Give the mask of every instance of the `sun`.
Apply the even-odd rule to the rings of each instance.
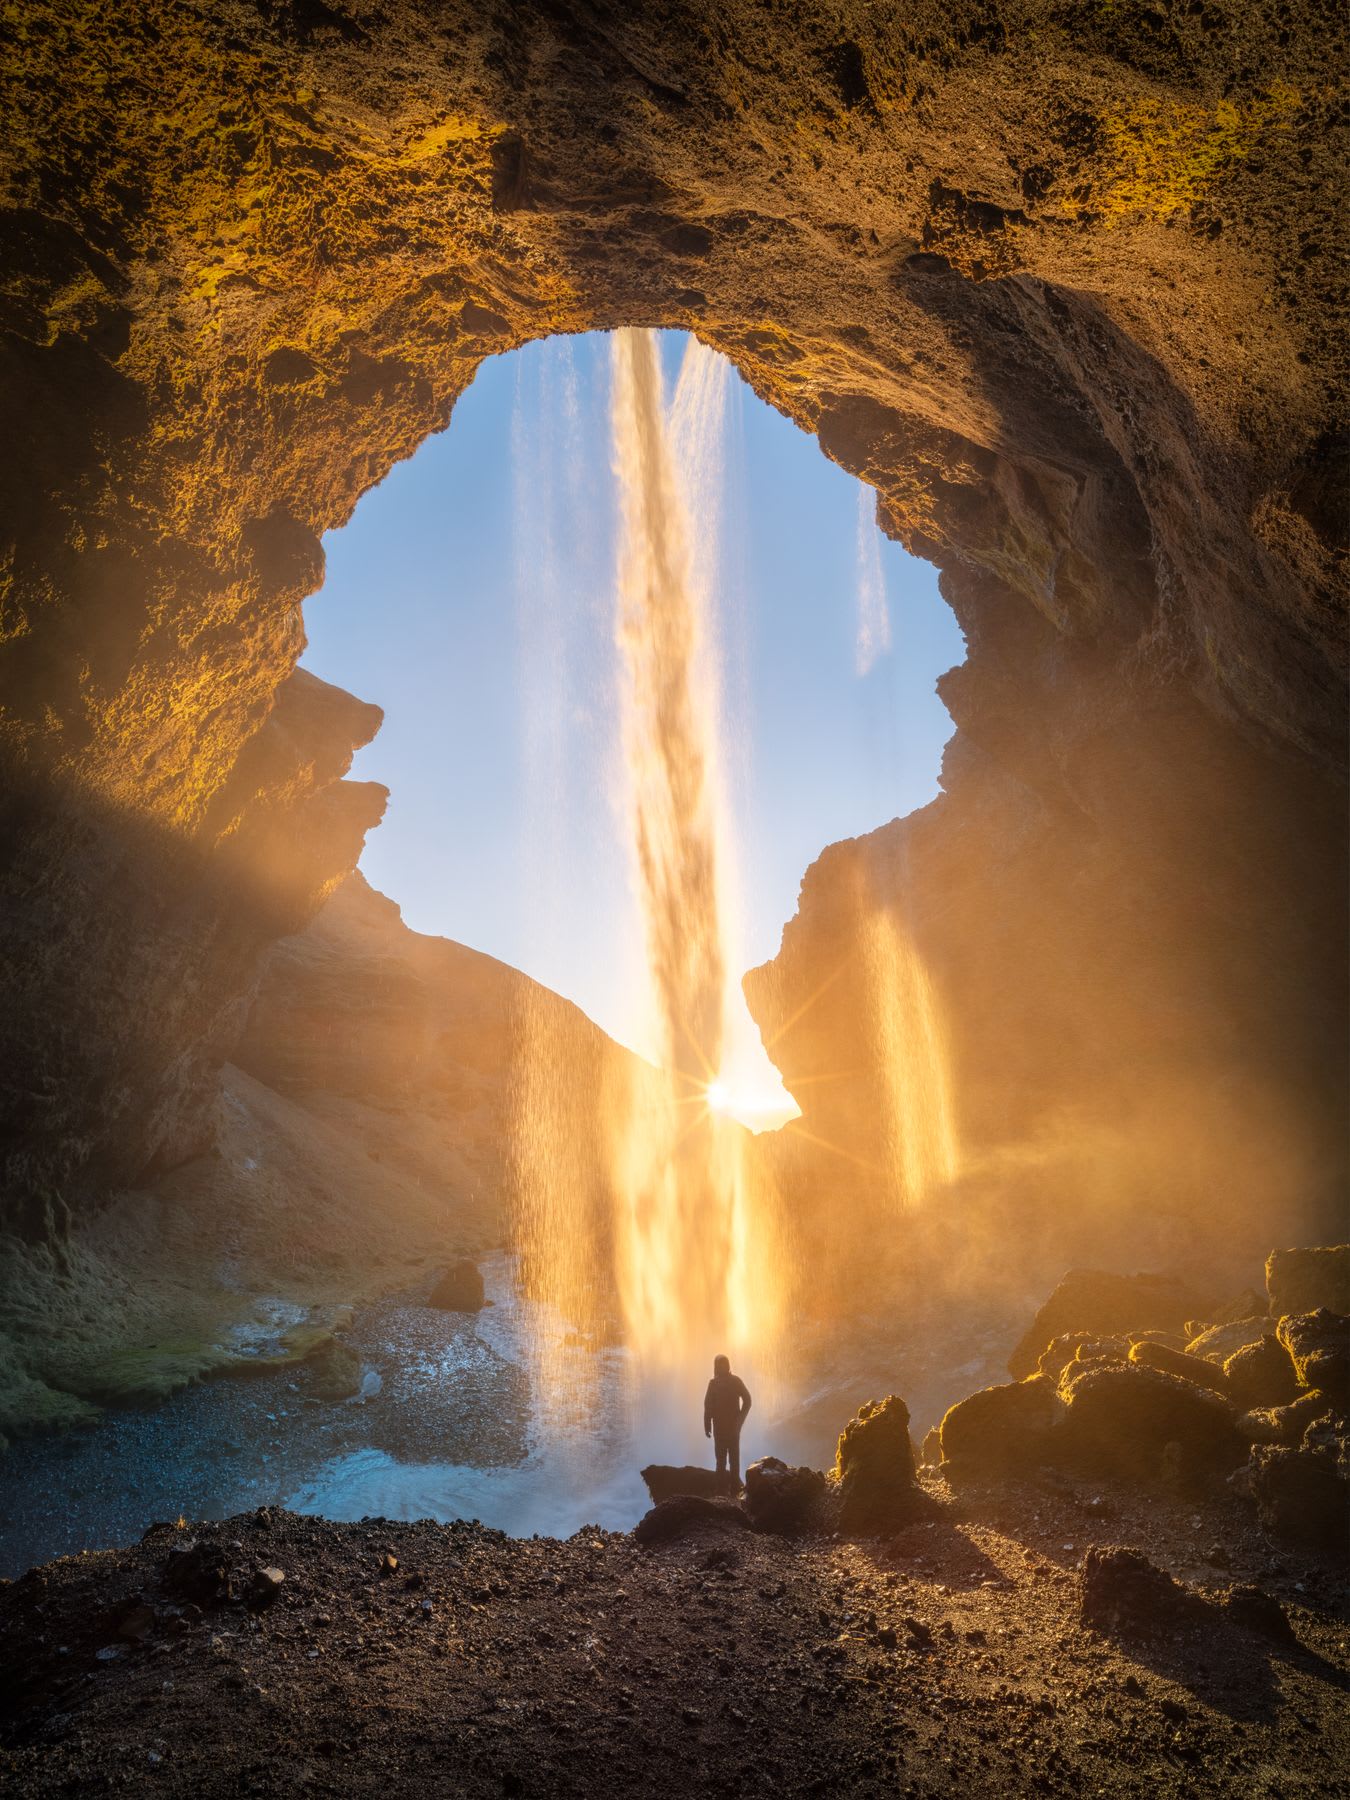
[[[732,1102],[732,1096],[727,1085],[722,1080],[715,1080],[706,1087],[705,1098],[710,1111],[721,1113],[728,1111]]]

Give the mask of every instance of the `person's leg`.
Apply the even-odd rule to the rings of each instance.
[[[725,1472],[729,1451],[727,1442],[722,1433],[715,1428],[714,1435],[714,1444],[716,1460],[716,1471],[719,1475]]]
[[[727,1447],[730,1473],[737,1483],[741,1482],[739,1431],[739,1427],[729,1437]]]

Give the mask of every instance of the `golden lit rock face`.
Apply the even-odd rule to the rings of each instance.
[[[0,485],[6,952],[14,968],[4,1060],[13,1218],[40,1232],[83,1187],[127,1180],[201,1142],[215,1063],[229,1040],[261,946],[301,922],[353,861],[382,796],[340,778],[375,713],[292,672],[304,638],[298,606],[322,578],[320,535],[449,414],[481,358],[549,332],[628,323],[688,326],[731,355],[754,386],[878,488],[887,529],[941,564],[972,655],[945,690],[959,727],[932,865],[958,884],[944,948],[927,928],[934,982],[956,1014],[969,1003],[940,967],[983,966],[991,943],[1028,969],[1051,901],[1085,927],[1075,964],[1047,959],[1046,989],[997,1025],[1031,1047],[1123,961],[1108,902],[1146,940],[1181,867],[1195,892],[1166,955],[1223,938],[1237,966],[1287,967],[1312,1012],[1288,1056],[1301,1068],[1337,1039],[1335,955],[1324,933],[1337,891],[1322,773],[1342,756],[1333,433],[1344,374],[1331,315],[1337,157],[1334,19],[1291,32],[1234,5],[1154,27],[1127,7],[1072,14],[944,3],[784,14],[728,5],[501,12],[430,4],[95,8],[53,1],[16,8],[4,78],[7,453]],[[1216,1036],[1295,1030],[1272,975]]]

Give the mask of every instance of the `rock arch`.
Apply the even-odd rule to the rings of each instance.
[[[236,1027],[259,952],[352,866],[383,796],[341,777],[375,710],[297,671],[302,601],[322,579],[321,533],[343,522],[361,493],[447,420],[480,359],[545,333],[650,323],[691,327],[876,489],[884,525],[941,570],[971,648],[943,688],[958,728],[943,800],[910,825],[828,854],[810,879],[776,972],[753,983],[765,1019],[782,1014],[838,925],[830,912],[830,858],[864,855],[887,890],[909,888],[917,929],[948,993],[987,1137],[1038,1114],[1034,1092],[1073,1072],[1091,1109],[1147,1117],[1147,1085],[1117,1090],[1103,1033],[1186,1070],[1195,1090],[1237,1084],[1262,1066],[1310,1154],[1293,1180],[1243,1186],[1244,1232],[1274,1207],[1291,1231],[1322,1215],[1338,1173],[1344,699],[1334,448],[1344,373],[1334,326],[1336,99],[1324,73],[1344,22],[1315,5],[1285,17],[1225,3],[1065,14],[1041,1],[919,0],[905,8],[245,0],[200,12],[147,0],[104,11],[58,0],[29,7],[8,77],[5,307],[10,456],[0,486],[8,546],[0,668],[4,731],[7,1220],[27,1232],[205,1141],[214,1067]],[[1201,1123],[1209,1147],[1187,1181],[1207,1194],[1237,1177],[1226,1108]]]

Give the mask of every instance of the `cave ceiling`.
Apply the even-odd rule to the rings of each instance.
[[[7,543],[0,634],[0,738],[9,776],[10,949],[27,1030],[74,971],[115,963],[123,989],[89,986],[89,1017],[43,1045],[14,1102],[21,1178],[46,1198],[137,1116],[159,1121],[109,1163],[120,1175],[196,1140],[186,1127],[265,941],[302,922],[356,858],[383,794],[341,778],[379,710],[298,674],[304,599],[322,583],[322,536],[450,414],[481,360],[547,334],[638,324],[686,328],[728,355],[754,389],[876,489],[883,528],[939,567],[971,653],[942,689],[960,729],[952,779],[972,754],[997,761],[1052,811],[1089,817],[1099,803],[1082,779],[1105,729],[1192,708],[1277,768],[1336,774],[1344,755],[1343,338],[1337,327],[1338,173],[1344,168],[1343,15],[1329,6],[1039,4],[753,5],[170,4],[140,0],[101,9],[46,0],[21,9],[4,69],[4,365],[9,443],[0,496]],[[121,1016],[152,969],[173,989],[154,1030]],[[31,1147],[56,1135],[75,1145],[61,1161]]]

